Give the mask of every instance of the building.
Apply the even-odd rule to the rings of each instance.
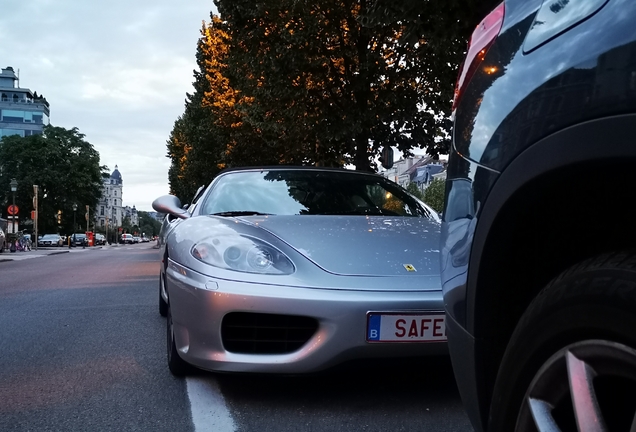
[[[445,170],[445,158],[434,158],[426,155],[422,156],[409,157],[396,161],[391,169],[381,172],[380,174],[405,188],[412,182],[416,183],[420,189],[425,188],[433,179],[438,174]]]
[[[427,157],[416,156],[414,157],[407,157],[394,162],[393,167],[380,173],[383,176],[405,188],[406,188],[410,180],[411,169],[418,164]]]
[[[97,229],[105,230],[107,225],[109,229],[116,228],[122,226],[124,216],[123,197],[123,180],[117,165],[110,176],[104,179],[102,190],[102,196],[98,204],[95,220],[95,225]]]
[[[411,172],[411,177],[410,181],[418,186],[419,189],[423,191],[436,177],[445,172],[446,166],[438,161],[427,162],[423,164]]]
[[[19,77],[11,66],[0,70],[0,137],[11,135],[18,135],[22,137],[41,134],[44,126],[49,124],[49,120],[50,112],[49,105],[45,98],[34,93],[29,89],[19,87]]]
[[[422,192],[430,185],[433,180],[438,179],[444,180],[446,176],[447,155],[435,158],[426,155],[422,156],[409,157],[395,161],[393,167],[380,173],[383,176],[397,183],[406,189],[410,183],[416,184],[418,189]]]
[[[139,226],[139,217],[138,212],[134,204],[132,208],[128,206],[124,207],[123,210],[124,218],[128,218],[131,226]]]

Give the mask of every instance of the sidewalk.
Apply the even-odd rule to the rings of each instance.
[[[13,253],[6,249],[0,254],[0,262],[11,261],[17,261],[41,257],[44,256],[54,255],[68,253],[75,253],[101,249],[103,246],[85,247],[87,248],[77,247],[69,248],[65,246],[61,247],[47,247],[49,248],[41,247],[35,250],[20,252],[17,251]]]
[[[115,248],[134,247],[137,245],[111,244],[83,248],[81,247],[74,247],[69,249],[68,246],[58,247],[39,247],[37,251],[33,250],[24,252],[17,252],[11,253],[7,248],[0,254],[0,263],[11,261],[18,261],[46,256],[68,253],[80,253],[90,251],[99,250],[103,248]],[[150,246],[153,249],[159,249],[158,244]]]

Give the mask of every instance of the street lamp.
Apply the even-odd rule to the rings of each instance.
[[[76,228],[76,212],[78,207],[77,204],[74,203],[72,206],[73,212],[74,210],[73,227],[73,239],[72,243],[75,244],[76,240],[75,232]],[[71,247],[70,243],[69,245],[69,249]]]
[[[17,190],[18,183],[16,179],[14,178],[13,178],[10,183],[10,188],[12,192],[13,197],[12,210],[13,215],[11,215],[11,221],[12,225],[11,226],[12,230],[11,230],[14,235],[17,231],[16,224],[17,212],[15,212],[16,207],[15,206],[15,193]],[[12,240],[11,245],[11,252],[15,252],[15,244]]]
[[[14,178],[13,178],[10,183],[10,187],[13,195],[13,200],[12,205],[13,203],[13,207],[15,210],[15,194],[17,190],[18,183],[16,179]],[[15,235],[16,231],[15,221],[17,217],[17,214],[14,214],[12,220],[12,231]]]

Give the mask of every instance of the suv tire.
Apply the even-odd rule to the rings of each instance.
[[[598,430],[635,430],[636,421],[636,253],[612,253],[588,260],[569,269],[548,284],[529,306],[517,325],[505,351],[494,387],[488,431],[573,430],[588,430],[580,426],[595,420],[606,427]],[[576,403],[586,400],[597,402],[596,409],[576,409]],[[572,393],[571,382],[586,383]],[[553,419],[559,429],[548,429]],[[542,417],[544,427],[536,427]]]

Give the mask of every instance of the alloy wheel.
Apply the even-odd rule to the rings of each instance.
[[[602,340],[589,340],[567,346],[556,353],[545,362],[533,379],[525,396],[517,422],[516,431],[534,431],[545,432],[568,431],[591,432],[620,431],[636,432],[636,350],[618,343]]]

